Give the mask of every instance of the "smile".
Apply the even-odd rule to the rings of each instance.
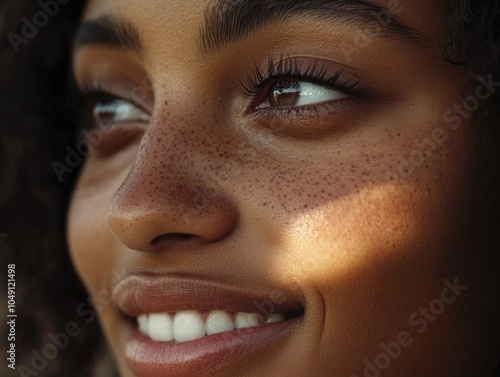
[[[210,373],[219,373],[244,367],[245,362],[254,354],[293,334],[303,317],[304,308],[296,299],[292,300],[282,297],[276,302],[260,294],[217,283],[169,276],[133,275],[122,280],[114,289],[113,300],[125,317],[129,335],[125,342],[125,352],[129,366],[138,377],[181,376],[206,375]]]
[[[229,313],[223,310],[213,310],[209,312],[203,312],[192,310],[188,310],[175,313],[161,313],[143,314],[137,317],[138,326],[141,333],[158,342],[171,342],[180,343],[194,340],[220,333],[251,327],[259,327],[265,324],[285,321],[285,315],[281,313],[275,313],[267,318],[263,317],[260,313]]]

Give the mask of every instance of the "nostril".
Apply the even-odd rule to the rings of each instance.
[[[185,233],[170,233],[168,234],[164,234],[153,239],[151,242],[152,245],[156,245],[165,242],[182,242],[187,241],[197,236],[194,235]]]

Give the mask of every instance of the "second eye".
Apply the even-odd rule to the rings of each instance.
[[[107,95],[105,96],[100,96],[92,101],[91,107],[92,121],[96,127],[120,123],[143,122],[149,122],[150,118],[149,114],[136,105],[126,100]]]

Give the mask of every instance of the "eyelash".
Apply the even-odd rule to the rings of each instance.
[[[298,60],[304,58],[287,58],[281,57],[277,61],[271,57],[268,61],[266,67],[263,69],[256,64],[252,73],[247,73],[246,77],[240,80],[244,94],[252,99],[255,105],[255,101],[260,100],[269,95],[269,90],[273,84],[283,81],[294,81],[307,82],[338,91],[352,98],[360,98],[368,92],[359,86],[359,81],[349,81],[344,79],[341,70],[329,75],[327,67],[320,63],[316,62],[305,64]],[[77,89],[78,94],[71,96],[84,102],[83,109],[87,110],[91,105],[101,97],[112,97],[121,98],[121,97],[114,94],[113,85],[99,80],[92,80],[79,89]],[[89,119],[84,119],[84,125],[80,124],[80,129],[93,128],[89,123]],[[284,109],[273,108],[273,111],[290,111],[290,108],[282,108]],[[129,101],[135,106],[142,108],[141,106],[126,98],[121,99]],[[310,105],[303,108],[311,108],[316,105]]]
[[[82,114],[88,116],[84,118],[81,128],[86,129],[96,127],[93,123],[92,116],[89,116],[91,110],[95,105],[99,101],[105,102],[115,100],[122,100],[128,102],[132,105],[144,111],[146,111],[143,107],[135,101],[119,94],[113,84],[103,80],[93,80],[83,84],[81,88],[77,88],[75,97],[80,101]]]
[[[256,63],[253,73],[247,73],[246,77],[240,81],[244,94],[254,99],[258,99],[267,94],[266,91],[275,83],[285,80],[307,82],[335,90],[352,97],[359,97],[366,93],[359,85],[358,81],[354,82],[350,82],[343,79],[342,72],[338,71],[331,75],[328,74],[328,69],[317,63],[310,64],[305,66],[301,65],[297,58],[293,58],[289,59],[281,58],[277,61],[272,58],[271,57],[263,71]]]

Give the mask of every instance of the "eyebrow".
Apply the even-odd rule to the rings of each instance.
[[[251,35],[266,25],[273,23],[283,22],[294,17],[305,16],[316,20],[323,21],[347,23],[362,28],[372,25],[377,27],[376,34],[392,38],[402,39],[421,46],[427,44],[427,39],[420,33],[395,19],[389,10],[379,5],[361,0],[215,0],[205,9],[204,23],[200,31],[200,49],[202,54],[207,54],[219,51],[226,46]],[[142,53],[142,46],[138,30],[133,24],[121,17],[108,15],[104,15],[96,19],[84,22],[78,27],[73,40],[73,49],[75,50],[85,45],[94,44],[99,44],[117,48],[127,49],[138,53]]]
[[[205,20],[200,32],[200,48],[203,54],[207,54],[218,51],[228,45],[251,35],[263,27],[272,23],[283,22],[294,17],[305,16],[316,20],[323,21],[347,23],[362,28],[372,25],[378,27],[377,34],[389,37],[403,39],[417,45],[425,45],[427,40],[423,35],[395,19],[388,9],[376,4],[361,0],[214,0],[205,12]]]
[[[94,44],[98,44],[118,48],[126,49],[140,53],[142,48],[139,32],[135,26],[123,18],[115,16],[105,15],[94,20],[83,22],[78,28],[73,39],[73,50],[77,49],[85,45]]]

